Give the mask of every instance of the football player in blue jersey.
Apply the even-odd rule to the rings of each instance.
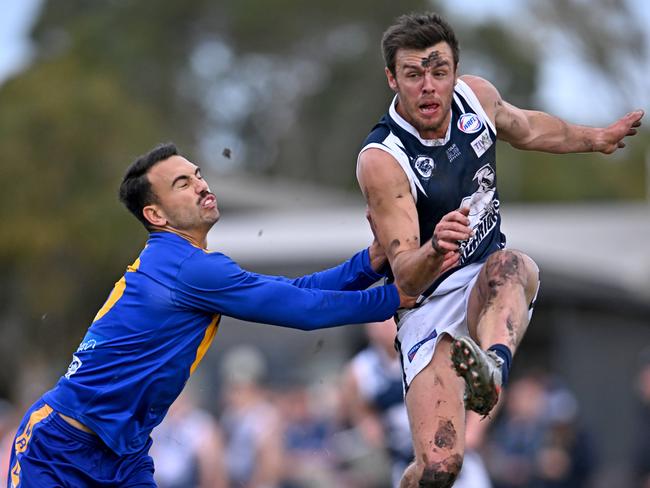
[[[377,271],[385,264],[385,256],[376,243],[335,268],[294,279],[256,274],[243,270],[225,254],[207,251],[207,233],[220,217],[216,199],[197,166],[180,155],[173,144],[165,144],[137,159],[129,168],[120,186],[120,199],[150,232],[148,242],[134,263],[128,267],[93,320],[65,375],[27,411],[16,435],[11,456],[8,486],[14,488],[41,488],[53,486],[96,487],[154,487],[153,462],[149,454],[152,430],[160,423],[204,355],[216,333],[221,315],[306,330],[388,319],[401,304],[413,303],[392,284],[365,289],[382,277]]]
[[[388,85],[396,94],[387,112],[366,138],[358,158],[357,176],[368,205],[377,238],[386,251],[395,282],[408,294],[419,295],[418,307],[398,313],[398,340],[407,392],[406,399],[414,443],[415,459],[402,478],[401,487],[451,487],[460,469],[463,457],[466,408],[487,416],[496,403],[500,388],[506,383],[512,357],[526,330],[538,286],[539,271],[533,260],[525,254],[505,248],[505,237],[501,232],[496,173],[496,139],[501,139],[520,149],[557,153],[598,152],[609,154],[624,146],[624,137],[634,135],[644,113],[640,110],[629,113],[604,129],[574,125],[543,112],[520,109],[505,101],[494,86],[480,77],[458,74],[459,49],[454,30],[438,14],[406,14],[385,31],[382,42]]]

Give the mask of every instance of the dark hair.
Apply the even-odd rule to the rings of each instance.
[[[454,63],[454,70],[457,66],[459,59],[459,44],[453,29],[438,13],[428,13],[420,14],[412,13],[403,15],[397,18],[395,23],[386,30],[382,38],[382,51],[387,68],[395,75],[395,60],[398,49],[407,49],[422,50],[444,41],[451,47]]]
[[[147,176],[149,169],[158,163],[178,153],[176,146],[172,143],[165,143],[158,145],[145,154],[137,158],[128,168],[120,186],[119,193],[119,199],[134,216],[150,231],[151,226],[144,216],[142,210],[146,206],[157,202],[157,198],[151,187],[151,184]]]

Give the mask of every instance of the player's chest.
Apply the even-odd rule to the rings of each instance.
[[[496,153],[495,149],[496,145],[495,137],[485,128],[477,134],[467,134],[452,130],[452,136],[446,144],[430,147],[419,144],[413,144],[408,155],[413,174],[418,180],[420,189],[428,196],[437,195],[441,197],[448,195],[453,198],[462,193],[466,193],[476,187],[476,176],[486,164],[496,173],[495,157]]]

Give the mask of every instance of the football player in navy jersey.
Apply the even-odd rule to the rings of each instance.
[[[487,416],[497,402],[500,389],[506,383],[512,357],[526,330],[538,288],[539,271],[533,260],[525,254],[505,248],[505,236],[501,233],[496,171],[496,139],[501,139],[520,149],[559,153],[590,152],[611,153],[624,146],[624,137],[634,135],[644,113],[640,110],[629,113],[604,129],[573,125],[543,112],[520,109],[505,101],[494,86],[480,77],[458,74],[459,46],[452,28],[438,14],[406,14],[384,32],[382,47],[388,84],[396,94],[386,113],[365,140],[357,161],[357,178],[368,205],[376,236],[386,252],[395,282],[408,294],[419,297],[417,308],[398,312],[397,342],[400,349],[406,390],[406,400],[414,443],[415,459],[402,478],[401,487],[451,487],[460,469],[463,457],[466,408]]]
[[[150,232],[146,246],[115,287],[89,327],[68,368],[53,389],[45,393],[26,413],[15,437],[10,462],[9,488],[40,488],[58,486],[122,488],[154,486],[152,460],[148,453],[151,443],[150,433],[162,420],[202,358],[216,334],[221,315],[305,330],[389,319],[400,305],[413,302],[400,294],[394,284],[365,289],[383,276],[376,272],[385,264],[385,256],[376,243],[337,267],[295,279],[255,274],[244,270],[224,254],[207,251],[207,233],[219,218],[217,201],[197,166],[178,154],[174,145],[166,144],[155,148],[131,164],[120,187],[120,199]]]

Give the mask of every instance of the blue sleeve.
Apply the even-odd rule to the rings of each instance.
[[[369,253],[368,249],[364,249],[345,262],[335,267],[308,275],[293,279],[280,276],[260,275],[256,274],[254,275],[264,279],[278,281],[284,281],[300,288],[317,288],[323,290],[364,290],[385,276],[376,272],[371,268]]]
[[[312,330],[349,324],[387,320],[394,314],[399,304],[399,294],[393,285],[380,286],[361,291],[333,291],[299,287],[289,281],[279,280],[245,271],[224,254],[196,251],[180,268],[175,296],[177,303],[212,313],[218,313],[244,320],[271,324],[306,330]]]

